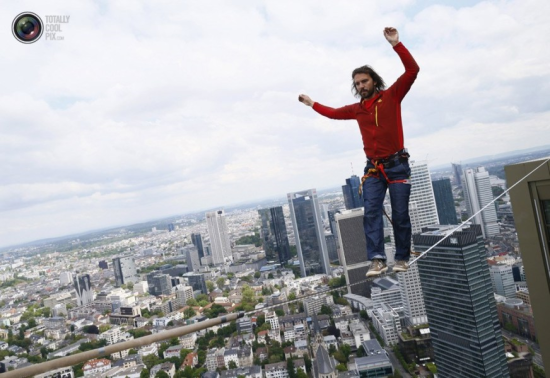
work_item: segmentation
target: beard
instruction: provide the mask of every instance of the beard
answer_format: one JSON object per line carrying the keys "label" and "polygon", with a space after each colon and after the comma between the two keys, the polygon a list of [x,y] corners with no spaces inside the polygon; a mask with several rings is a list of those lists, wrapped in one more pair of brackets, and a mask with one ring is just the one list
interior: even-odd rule
{"label": "beard", "polygon": [[364,90],[360,93],[362,101],[363,100],[369,99],[374,95],[375,91],[375,88],[370,89],[372,90]]}

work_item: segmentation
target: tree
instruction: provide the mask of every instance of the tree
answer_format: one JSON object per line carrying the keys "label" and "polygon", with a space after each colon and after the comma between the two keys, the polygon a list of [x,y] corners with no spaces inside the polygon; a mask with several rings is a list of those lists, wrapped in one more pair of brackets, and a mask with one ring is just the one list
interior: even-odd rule
{"label": "tree", "polygon": [[140,374],[140,378],[149,378],[150,376],[150,374],[149,369],[142,369],[141,373]]}
{"label": "tree", "polygon": [[212,292],[215,288],[215,286],[213,282],[209,280],[206,281],[206,287],[207,285],[208,292]]}
{"label": "tree", "polygon": [[196,313],[194,309],[190,307],[186,309],[185,309],[183,314],[185,318],[190,318],[196,315]]}
{"label": "tree", "polygon": [[304,361],[307,373],[310,373],[311,371],[312,366],[312,362],[307,353],[305,354],[304,355]]}
{"label": "tree", "polygon": [[322,305],[321,307],[320,314],[329,315],[330,317],[333,313],[332,310],[329,306],[325,305]]}
{"label": "tree", "polygon": [[230,360],[228,366],[229,369],[235,369],[237,368],[237,364],[232,360]]}
{"label": "tree", "polygon": [[165,371],[161,370],[160,370],[156,373],[155,378],[170,378],[170,377]]}
{"label": "tree", "polygon": [[284,310],[280,309],[276,309],[275,312],[278,317],[282,317],[286,315],[285,314]]}
{"label": "tree", "polygon": [[298,370],[296,377],[297,378],[308,378],[308,375],[304,372],[302,368],[298,368],[297,370]]}
{"label": "tree", "polygon": [[254,278],[259,278],[261,277],[261,273],[258,271],[257,270],[254,274]]}
{"label": "tree", "polygon": [[186,301],[186,305],[191,306],[197,306],[198,303],[196,299],[191,298]]}
{"label": "tree", "polygon": [[83,331],[86,333],[91,334],[98,334],[100,333],[99,328],[95,325],[91,325],[83,327]]}
{"label": "tree", "polygon": [[216,283],[218,287],[218,288],[222,289],[225,285],[225,281],[227,280],[223,277],[219,277],[218,279],[217,277]]}
{"label": "tree", "polygon": [[296,378],[297,376],[295,369],[295,366],[293,361],[290,357],[287,361],[287,366],[288,378]]}

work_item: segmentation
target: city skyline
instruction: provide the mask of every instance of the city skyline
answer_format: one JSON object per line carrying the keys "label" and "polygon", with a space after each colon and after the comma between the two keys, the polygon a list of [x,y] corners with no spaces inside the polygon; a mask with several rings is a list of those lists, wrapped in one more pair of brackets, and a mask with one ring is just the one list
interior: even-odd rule
{"label": "city skyline", "polygon": [[[298,103],[297,94],[306,92],[316,101],[336,107],[356,102],[349,90],[351,71],[358,66],[371,63],[389,85],[402,73],[399,60],[381,34],[384,26],[394,26],[420,65],[420,76],[402,106],[406,144],[414,159],[426,159],[435,165],[535,146],[549,130],[547,88],[540,85],[548,76],[546,51],[531,42],[533,30],[539,35],[550,28],[543,16],[550,6],[542,0],[526,3],[517,1],[464,1],[457,5],[446,0],[413,2],[405,0],[386,4],[348,1],[336,8],[330,2],[269,2],[220,4],[212,10],[190,2],[155,5],[139,2],[129,9],[110,3],[83,3],[65,4],[25,1],[6,5],[0,21],[7,29],[22,8],[43,15],[70,15],[70,22],[63,25],[64,41],[49,41],[44,38],[31,45],[20,44],[9,32],[0,36],[6,51],[2,66],[5,74],[0,111],[0,132],[3,145],[0,154],[0,245],[7,245],[114,225],[134,223],[178,213],[191,212],[256,198],[269,198],[305,187],[330,188],[352,173],[360,175],[365,160],[356,123],[325,120]],[[366,24],[363,17],[367,10],[374,20]]]}

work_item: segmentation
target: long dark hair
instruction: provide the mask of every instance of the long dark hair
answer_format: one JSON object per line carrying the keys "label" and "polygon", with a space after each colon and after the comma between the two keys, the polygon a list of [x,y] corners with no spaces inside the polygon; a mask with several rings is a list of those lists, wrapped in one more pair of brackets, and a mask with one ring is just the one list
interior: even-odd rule
{"label": "long dark hair", "polygon": [[378,92],[385,89],[386,87],[384,80],[368,65],[364,65],[353,70],[352,75],[352,85],[351,90],[355,97],[360,97],[360,93],[357,90],[354,79],[355,75],[360,74],[367,74],[371,77],[374,82],[376,91]]}

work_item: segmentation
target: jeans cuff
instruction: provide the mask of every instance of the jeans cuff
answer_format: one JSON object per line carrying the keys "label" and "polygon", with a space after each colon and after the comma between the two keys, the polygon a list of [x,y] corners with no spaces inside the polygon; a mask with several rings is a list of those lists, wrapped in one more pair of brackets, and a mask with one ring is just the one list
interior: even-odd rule
{"label": "jeans cuff", "polygon": [[372,257],[368,259],[371,260],[378,259],[381,260],[386,260],[386,257],[387,256],[378,254],[373,256]]}

